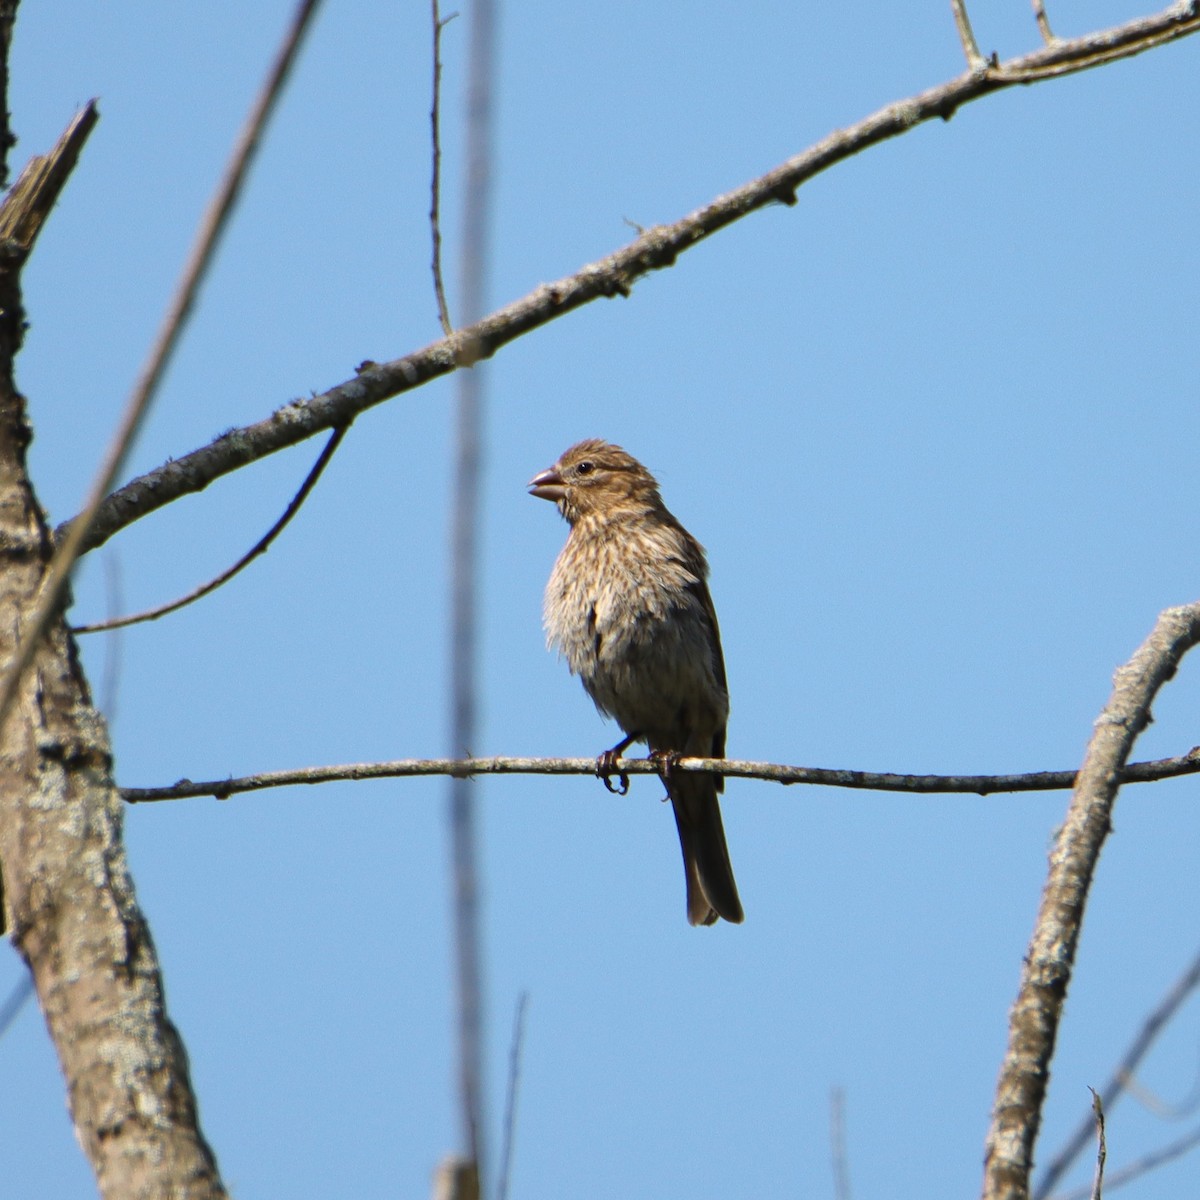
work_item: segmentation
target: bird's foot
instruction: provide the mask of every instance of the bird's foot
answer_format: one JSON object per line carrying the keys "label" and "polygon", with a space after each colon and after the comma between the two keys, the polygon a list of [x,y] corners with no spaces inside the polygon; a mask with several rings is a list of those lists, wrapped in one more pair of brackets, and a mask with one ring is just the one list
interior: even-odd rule
{"label": "bird's foot", "polygon": [[[627,774],[617,770],[617,763],[630,744],[636,740],[639,735],[635,733],[628,736],[612,748],[603,752],[596,759],[596,775],[603,781],[606,788],[610,793],[623,796],[629,792],[629,779]],[[618,777],[618,786],[614,788],[611,779],[614,774]]]}
{"label": "bird's foot", "polygon": [[666,783],[683,756],[680,752],[672,750],[655,750],[650,752],[649,758],[657,765],[661,779]]}
{"label": "bird's foot", "polygon": [[[596,774],[603,782],[606,788],[610,793],[618,795],[627,795],[629,788],[629,779],[626,773],[617,771],[616,764],[620,756],[613,750],[606,750],[597,757],[596,768]],[[614,787],[612,780],[614,773],[617,777],[618,785]]]}

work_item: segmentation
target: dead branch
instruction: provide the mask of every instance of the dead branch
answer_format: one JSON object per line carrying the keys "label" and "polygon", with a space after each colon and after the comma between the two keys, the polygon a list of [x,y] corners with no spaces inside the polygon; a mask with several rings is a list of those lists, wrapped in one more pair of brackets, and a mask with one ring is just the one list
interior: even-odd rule
{"label": "dead branch", "polygon": [[1160,687],[1173,676],[1184,654],[1200,639],[1200,603],[1164,610],[1147,640],[1115,675],[1112,695],[1096,722],[1067,814],[1050,857],[1050,868],[1017,999],[1010,1015],[1009,1044],[1000,1075],[987,1143],[983,1197],[987,1200],[1025,1200],[1055,1042],[1072,970],[1086,902],[1100,851],[1111,827],[1111,818],[1125,763],[1134,741],[1150,720],[1151,705]]}

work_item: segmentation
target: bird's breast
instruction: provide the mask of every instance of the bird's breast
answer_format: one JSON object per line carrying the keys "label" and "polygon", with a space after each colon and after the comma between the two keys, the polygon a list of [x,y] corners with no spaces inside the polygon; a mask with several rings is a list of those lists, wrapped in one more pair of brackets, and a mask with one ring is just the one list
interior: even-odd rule
{"label": "bird's breast", "polygon": [[723,726],[728,709],[724,686],[718,680],[710,623],[696,595],[698,580],[671,539],[655,539],[630,529],[621,536],[571,537],[555,565],[545,596],[545,624],[550,645],[561,653],[602,712],[617,719],[626,732],[659,733],[658,741],[670,745],[674,730]]}

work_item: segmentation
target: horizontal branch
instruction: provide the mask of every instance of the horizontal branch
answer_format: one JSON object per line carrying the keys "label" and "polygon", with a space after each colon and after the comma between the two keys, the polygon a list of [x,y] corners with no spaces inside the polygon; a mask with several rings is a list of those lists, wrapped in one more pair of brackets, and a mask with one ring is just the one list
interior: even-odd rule
{"label": "horizontal branch", "polygon": [[106,499],[85,541],[85,549],[94,549],[126,526],[186,494],[198,492],[223,475],[330,428],[346,424],[363,411],[455,370],[467,348],[473,361],[489,357],[511,341],[601,297],[627,296],[638,279],[674,264],[679,255],[730,224],[773,203],[795,204],[797,188],[836,163],[934,118],[948,120],[961,105],[1006,88],[1073,73],[1137,54],[1200,30],[1200,0],[1174,4],[1160,13],[1075,39],[1063,39],[1002,63],[990,60],[945,83],[888,105],[847,128],[835,130],[809,149],[670,225],[650,227],[630,244],[560,280],[547,284],[473,324],[406,356],[384,364],[363,363],[356,377],[309,399],[293,401],[258,423],[230,431],[206,446],[163,465],[123,486]]}
{"label": "horizontal branch", "polygon": [[[295,785],[405,777],[448,775],[597,775],[596,758],[491,757],[463,759],[413,759],[294,769],[199,783],[184,779],[171,786],[121,789],[123,799],[135,803],[209,796],[224,799],[234,794]],[[986,794],[1071,789],[1077,774],[1073,770],[1001,775],[915,775],[782,765],[773,763],[688,757],[671,764],[672,771],[718,772],[726,777],[749,778],[786,784],[805,784],[865,790],[934,794]],[[1200,745],[1181,756],[1127,765],[1120,778],[1123,783],[1142,783],[1200,772]],[[661,775],[662,767],[653,758],[619,759],[612,775]]]}

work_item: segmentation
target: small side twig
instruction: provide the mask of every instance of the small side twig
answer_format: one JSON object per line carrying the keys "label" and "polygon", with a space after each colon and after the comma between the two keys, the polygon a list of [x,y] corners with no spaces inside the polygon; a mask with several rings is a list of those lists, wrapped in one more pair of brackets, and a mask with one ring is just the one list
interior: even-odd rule
{"label": "small side twig", "polygon": [[[1200,953],[1198,953],[1155,1008],[1147,1017],[1100,1092],[1105,1109],[1110,1111],[1123,1093],[1128,1090],[1137,1068],[1156,1040],[1195,989],[1200,985]],[[1049,1163],[1033,1192],[1034,1200],[1046,1200],[1089,1142],[1094,1125],[1093,1115],[1089,1112],[1084,1115],[1078,1125]],[[1116,1186],[1114,1177],[1109,1186]]]}
{"label": "small side twig", "polygon": [[432,270],[439,321],[445,336],[451,336],[453,329],[445,293],[441,252],[442,240],[440,228],[440,178],[441,170],[440,115],[440,91],[442,68],[440,52],[442,30],[459,14],[453,13],[444,18],[440,16],[439,0],[432,0],[433,64],[431,119],[431,197],[430,220],[432,244]]}
{"label": "small side twig", "polygon": [[[1181,1138],[1158,1149],[1107,1175],[1105,1181],[1106,1191],[1111,1192],[1162,1166],[1183,1156],[1200,1146],[1200,1126]],[[1094,1191],[1090,1185],[1070,1192],[1056,1194],[1055,1200],[1089,1200]]]}
{"label": "small side twig", "polygon": [[298,511],[315,486],[328,463],[339,446],[349,427],[344,425],[334,431],[298,491],[281,516],[255,545],[231,566],[210,580],[183,596],[166,604],[134,614],[94,623],[72,626],[72,632],[77,635],[116,630],[138,623],[151,621],[178,610],[212,592],[234,577],[257,557],[265,553]]}
{"label": "small side twig", "polygon": [[1032,5],[1038,29],[1047,46],[1054,44],[1057,40],[1050,27],[1045,10],[1043,0],[1032,0]]}
{"label": "small side twig", "polygon": [[973,72],[985,70],[987,63],[980,50],[967,13],[964,0],[951,0],[951,6],[956,26],[969,69]]}
{"label": "small side twig", "polygon": [[[122,797],[131,804],[211,796],[222,800],[237,794],[277,787],[389,778],[446,775],[507,775],[596,776],[596,757],[580,758],[491,757],[462,759],[413,759],[292,769],[201,783],[185,779],[168,786],[122,789]],[[721,759],[680,758],[671,768],[679,771],[718,772],[727,778],[747,778],[790,785],[801,784],[915,794],[989,794],[1070,789],[1075,783],[1076,771],[1061,771],[999,776],[946,776],[890,774]],[[1143,783],[1200,772],[1200,746],[1179,757],[1131,764],[1119,775],[1123,783]],[[613,765],[614,773],[659,776],[662,767],[655,759],[618,759]]]}

